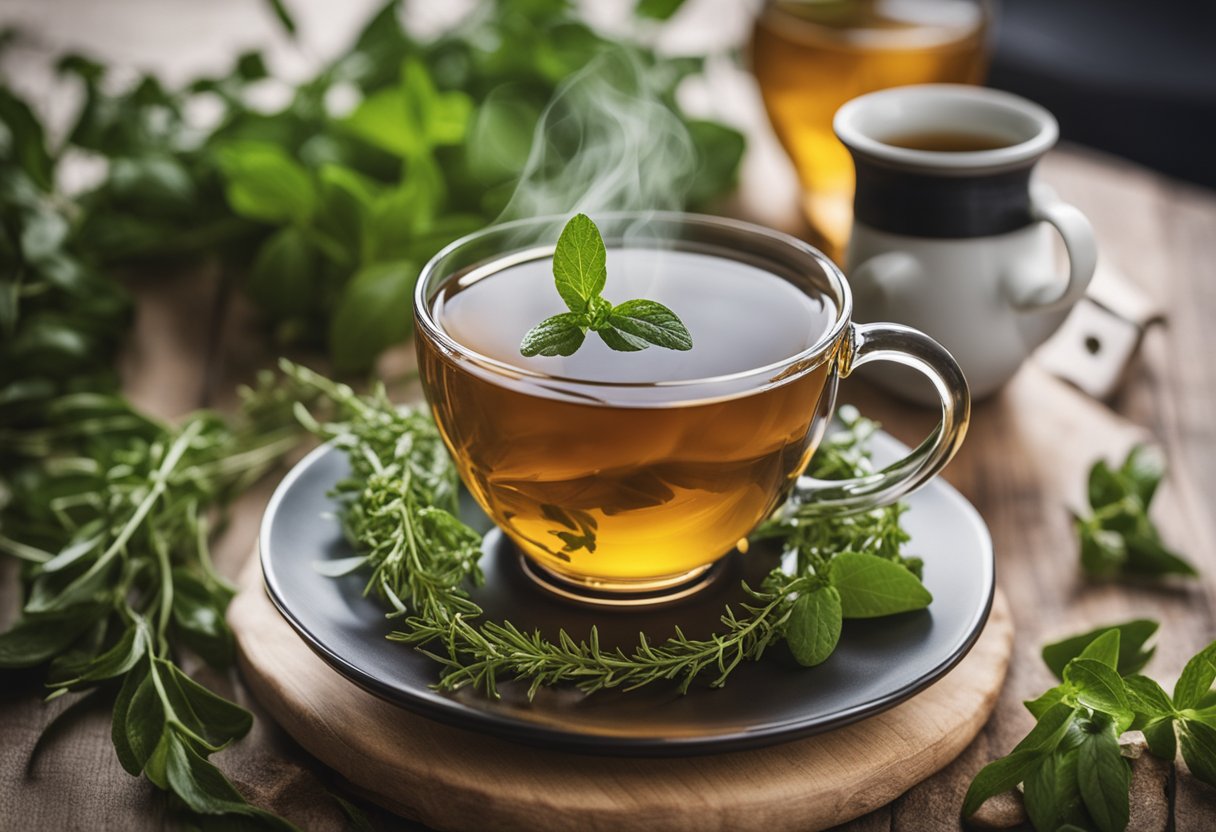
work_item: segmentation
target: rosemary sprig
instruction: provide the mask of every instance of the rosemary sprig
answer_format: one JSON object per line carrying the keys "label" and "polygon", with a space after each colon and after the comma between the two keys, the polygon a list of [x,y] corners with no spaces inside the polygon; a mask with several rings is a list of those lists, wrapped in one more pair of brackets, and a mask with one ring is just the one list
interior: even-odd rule
{"label": "rosemary sprig", "polygon": [[[561,631],[553,642],[538,632],[526,633],[510,622],[480,622],[481,611],[465,588],[480,583],[480,536],[456,517],[457,478],[435,426],[423,409],[393,406],[381,388],[365,398],[308,370],[286,362],[281,366],[297,383],[318,393],[333,412],[331,421],[320,422],[303,406],[296,413],[307,428],[345,450],[353,471],[338,487],[347,533],[361,554],[329,565],[331,575],[371,567],[367,589],[384,597],[402,626],[388,638],[415,646],[443,667],[436,688],[451,692],[468,686],[497,697],[499,680],[529,681],[529,697],[545,686],[571,682],[586,693],[611,688],[634,689],[660,681],[675,681],[684,692],[696,678],[713,673],[711,686],[721,686],[742,662],[758,660],[773,644],[788,638],[795,657],[808,666],[825,660],[835,646],[842,618],[879,616],[920,608],[932,600],[915,575],[921,563],[900,554],[909,537],[900,526],[902,506],[811,522],[794,512],[766,523],[757,536],[781,540],[794,563],[791,573],[775,568],[757,588],[745,587],[750,599],[722,612],[722,631],[702,640],[687,637],[682,631],[658,644],[642,633],[632,650],[604,647],[594,626],[583,640]],[[864,444],[875,427],[851,408],[841,408],[844,431],[825,444],[811,465],[816,477],[853,476],[870,470]],[[871,591],[881,581],[885,593]]]}

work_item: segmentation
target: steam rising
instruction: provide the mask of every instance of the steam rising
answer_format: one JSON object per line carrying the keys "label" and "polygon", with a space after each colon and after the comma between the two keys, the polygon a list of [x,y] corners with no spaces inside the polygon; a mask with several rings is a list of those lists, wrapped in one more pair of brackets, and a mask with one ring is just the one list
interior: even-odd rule
{"label": "steam rising", "polygon": [[561,85],[536,126],[531,150],[516,190],[498,221],[552,215],[566,218],[578,212],[677,210],[683,207],[695,172],[697,154],[688,131],[677,115],[661,99],[653,79],[635,55],[623,49],[602,53]]}

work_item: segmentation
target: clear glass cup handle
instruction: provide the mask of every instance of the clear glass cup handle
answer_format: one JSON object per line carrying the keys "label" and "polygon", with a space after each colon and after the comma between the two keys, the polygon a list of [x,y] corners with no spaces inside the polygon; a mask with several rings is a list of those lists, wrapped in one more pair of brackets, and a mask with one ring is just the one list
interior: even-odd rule
{"label": "clear glass cup handle", "polygon": [[970,398],[967,382],[957,362],[943,346],[918,330],[902,325],[889,323],[851,324],[848,341],[839,359],[841,378],[846,378],[854,368],[873,361],[890,361],[916,369],[931,381],[941,401],[941,421],[930,435],[903,459],[873,474],[850,480],[820,480],[804,475],[797,480],[791,497],[799,515],[819,513],[856,513],[891,504],[919,488],[940,471],[952,458],[964,439],[970,415]]}

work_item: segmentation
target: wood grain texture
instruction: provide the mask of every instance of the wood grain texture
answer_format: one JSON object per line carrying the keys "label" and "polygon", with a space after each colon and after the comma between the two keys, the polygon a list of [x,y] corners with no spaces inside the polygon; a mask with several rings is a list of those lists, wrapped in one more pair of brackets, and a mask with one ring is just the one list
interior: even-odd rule
{"label": "wood grain texture", "polygon": [[493,832],[526,828],[535,831],[631,829],[640,832],[675,832],[817,830],[857,817],[885,804],[955,758],[983,726],[999,694],[1011,649],[1013,632],[1008,604],[999,593],[983,635],[961,664],[922,694],[880,715],[829,733],[761,749],[718,755],[663,759],[594,757],[533,748],[442,725],[385,702],[345,679],[316,656],[287,624],[266,596],[256,560],[252,558],[228,617],[238,640],[243,676],[256,697],[304,747],[384,806],[441,830]]}

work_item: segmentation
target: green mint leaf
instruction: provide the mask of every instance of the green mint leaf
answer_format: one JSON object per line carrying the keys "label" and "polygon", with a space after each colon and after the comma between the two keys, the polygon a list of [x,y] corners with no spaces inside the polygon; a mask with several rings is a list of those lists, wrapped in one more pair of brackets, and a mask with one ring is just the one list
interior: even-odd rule
{"label": "green mint leaf", "polygon": [[1130,485],[1133,491],[1140,499],[1143,505],[1147,508],[1154,496],[1157,488],[1165,476],[1166,469],[1164,455],[1158,447],[1140,444],[1132,448],[1120,469],[1119,473],[1124,482]]}
{"label": "green mint leaf", "polygon": [[1040,765],[1045,756],[1044,752],[1037,749],[1021,749],[990,763],[980,770],[970,785],[964,799],[963,810],[964,817],[973,815],[985,801],[992,797],[1012,789],[1032,775]]}
{"label": "green mint leaf", "polygon": [[582,345],[585,338],[585,331],[582,316],[574,313],[562,313],[546,319],[526,333],[521,343],[520,350],[524,356],[570,356]]}
{"label": "green mint leaf", "polygon": [[1041,764],[1024,780],[1024,805],[1035,829],[1055,830],[1067,819],[1077,815],[1082,801],[1077,782],[1078,754],[1076,747],[1054,752],[1045,756]]}
{"label": "green mint leaf", "polygon": [[1098,509],[1121,502],[1127,491],[1120,479],[1105,460],[1098,460],[1091,468],[1088,479],[1087,488],[1087,495],[1091,508]]}
{"label": "green mint leaf", "polygon": [[1124,678],[1125,687],[1131,704],[1136,713],[1149,719],[1164,716],[1169,716],[1175,714],[1175,708],[1170,698],[1157,682],[1145,676],[1136,674]]}
{"label": "green mint leaf", "polygon": [[1112,669],[1117,669],[1120,644],[1120,632],[1115,628],[1102,633],[1085,647],[1080,654],[1080,658],[1094,659]]}
{"label": "green mint leaf", "polygon": [[1046,645],[1042,650],[1042,658],[1057,679],[1062,679],[1065,666],[1071,660],[1079,656],[1089,644],[1106,632],[1116,630],[1120,633],[1119,647],[1118,670],[1121,675],[1136,673],[1146,665],[1155,652],[1155,647],[1145,647],[1155,634],[1159,626],[1157,622],[1149,619],[1137,619],[1119,624],[1106,626]]}
{"label": "green mint leaf", "polygon": [[650,345],[645,340],[613,328],[609,327],[597,331],[597,333],[607,346],[616,351],[623,351],[627,352],[644,350]]}
{"label": "green mint leaf", "polygon": [[55,615],[31,616],[23,617],[8,631],[0,635],[0,668],[21,668],[37,666],[51,659],[65,650],[96,622],[99,610],[95,605],[71,608]]}
{"label": "green mint leaf", "polygon": [[335,367],[344,371],[354,371],[368,369],[384,349],[409,337],[413,318],[400,312],[409,307],[411,294],[418,275],[417,266],[409,262],[400,261],[373,264],[357,271],[343,289],[330,323],[329,346]]}
{"label": "green mint leaf", "polygon": [[1213,642],[1190,659],[1184,668],[1175,686],[1173,699],[1175,707],[1181,709],[1198,708],[1205,695],[1210,691],[1216,678],[1216,642]]}
{"label": "green mint leaf", "polygon": [[1121,723],[1130,724],[1133,717],[1131,706],[1123,681],[1116,671],[1095,659],[1077,658],[1068,663],[1064,672],[1064,681],[1075,689],[1077,702],[1095,710],[1111,716]]}
{"label": "green mint leaf", "polygon": [[1089,723],[1093,730],[1088,730],[1078,750],[1077,769],[1077,781],[1084,804],[1095,824],[1101,832],[1123,832],[1129,822],[1129,807],[1130,767],[1121,755],[1116,728],[1113,723]]}
{"label": "green mint leaf", "polygon": [[1121,572],[1128,558],[1127,546],[1123,537],[1115,531],[1100,528],[1096,529],[1082,525],[1080,529],[1081,541],[1081,564],[1085,573],[1093,577],[1114,577]]}
{"label": "green mint leaf", "polygon": [[911,572],[899,563],[869,553],[843,552],[828,562],[827,581],[840,592],[843,618],[868,618],[885,616],[927,607],[932,602],[932,595]]}
{"label": "green mint leaf", "polygon": [[1172,763],[1176,758],[1177,750],[1177,739],[1174,720],[1170,718],[1163,718],[1144,725],[1141,729],[1146,741],[1149,751],[1160,759],[1165,760]]}
{"label": "green mint leaf", "polygon": [[148,715],[144,713],[131,715],[131,703],[136,692],[147,678],[147,664],[135,668],[125,676],[113,707],[112,715],[111,738],[121,765],[130,775],[137,776],[142,772],[144,760],[137,757],[128,736],[130,730],[129,721],[133,719],[146,719]]}
{"label": "green mint leaf", "polygon": [[1209,785],[1216,786],[1216,728],[1194,720],[1186,720],[1181,723],[1181,740],[1180,744],[1183,758],[1193,775]]}
{"label": "green mint leaf", "polygon": [[1169,575],[1179,575],[1191,577],[1199,575],[1195,567],[1179,555],[1165,547],[1154,533],[1132,532],[1126,536],[1127,558],[1124,570],[1129,573],[1153,577]]}
{"label": "green mint leaf", "polygon": [[684,351],[690,350],[693,345],[691,335],[679,317],[667,307],[657,302],[643,299],[636,299],[627,301],[614,307],[609,318],[611,325],[622,332],[663,348]]}
{"label": "green mint leaf", "polygon": [[1015,746],[1014,751],[1035,750],[1047,753],[1054,751],[1070,728],[1077,709],[1064,701],[1051,708],[1041,716],[1035,726],[1025,738]]}
{"label": "green mint leaf", "polygon": [[670,19],[682,6],[686,0],[637,0],[634,8],[635,14],[639,17],[663,21]]}
{"label": "green mint leaf", "polygon": [[836,648],[842,628],[842,610],[840,594],[834,586],[822,586],[801,595],[795,602],[787,625],[786,638],[795,659],[803,666],[815,666],[826,660]]}
{"label": "green mint leaf", "polygon": [[1064,701],[1071,692],[1067,685],[1059,685],[1050,689],[1036,699],[1024,701],[1024,705],[1036,719],[1040,719],[1048,710]]}
{"label": "green mint leaf", "polygon": [[585,214],[576,214],[565,226],[559,237],[553,257],[553,272],[558,292],[570,310],[575,313],[583,312],[591,300],[602,293],[606,280],[606,249],[598,228]]}

